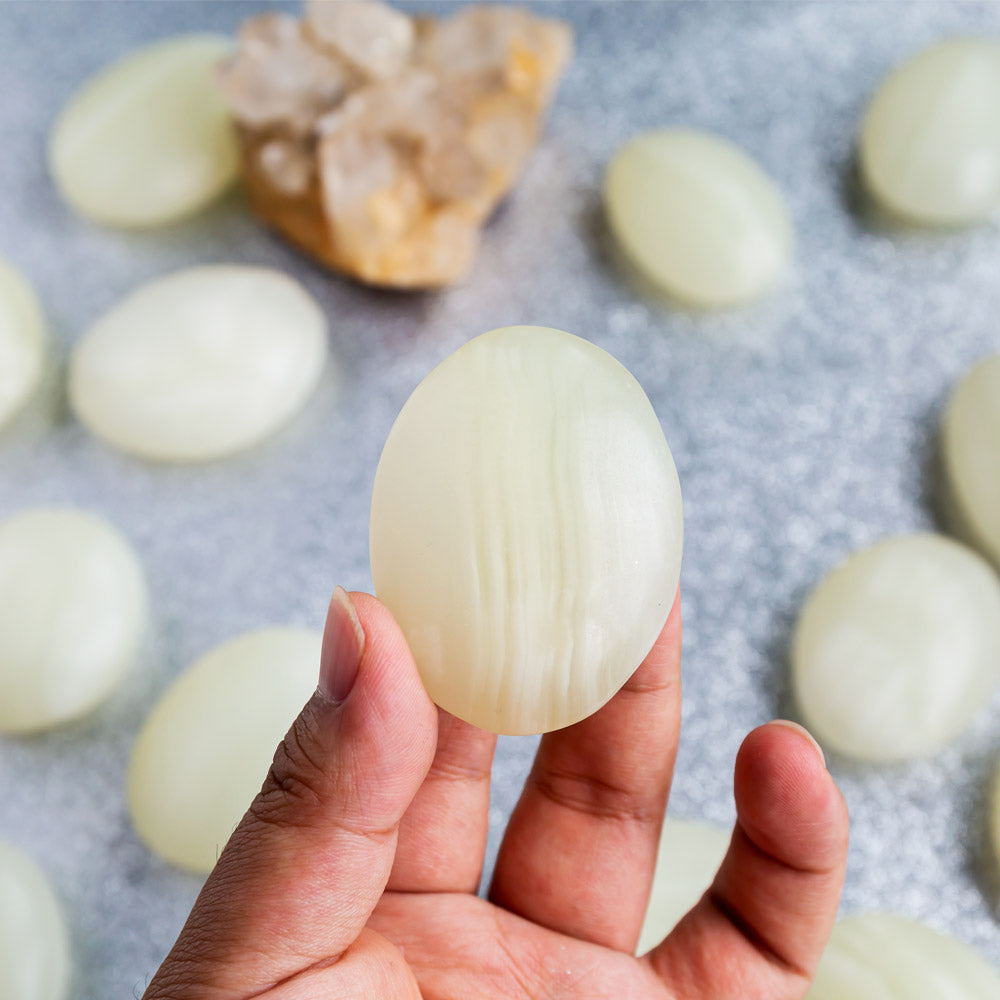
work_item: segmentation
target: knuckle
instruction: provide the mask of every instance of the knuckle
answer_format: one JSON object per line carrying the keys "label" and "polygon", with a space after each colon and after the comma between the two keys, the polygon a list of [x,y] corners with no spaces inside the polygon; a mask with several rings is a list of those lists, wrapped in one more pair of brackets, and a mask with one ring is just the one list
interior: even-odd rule
{"label": "knuckle", "polygon": [[533,775],[532,780],[539,793],[557,805],[588,816],[642,826],[657,824],[662,820],[662,807],[651,796],[623,786],[602,780],[596,776],[572,771],[562,771],[547,767]]}
{"label": "knuckle", "polygon": [[250,807],[250,814],[263,824],[284,827],[297,827],[309,824],[327,798],[330,784],[330,771],[320,738],[318,720],[314,711],[307,705],[278,747],[264,784]]}

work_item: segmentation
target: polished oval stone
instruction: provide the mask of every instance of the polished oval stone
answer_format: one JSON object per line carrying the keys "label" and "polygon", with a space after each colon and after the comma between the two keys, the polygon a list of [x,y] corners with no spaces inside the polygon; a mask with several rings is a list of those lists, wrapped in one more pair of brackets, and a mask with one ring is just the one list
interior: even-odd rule
{"label": "polished oval stone", "polygon": [[947,479],[947,492],[960,532],[1000,569],[1000,355],[995,355],[978,363],[957,385],[945,412],[941,436],[942,457]]}
{"label": "polished oval stone", "polygon": [[869,913],[845,918],[836,924],[806,1000],[966,1000],[996,1000],[1000,995],[1000,974],[974,949],[952,937],[911,919],[888,913]]}
{"label": "polished oval stone", "polygon": [[305,629],[274,627],[245,633],[215,647],[188,667],[164,694],[146,719],[133,748],[128,775],[128,802],[135,829],[148,847],[175,865],[196,872],[208,872],[263,783],[277,747],[316,687],[318,677],[321,633]]}
{"label": "polished oval stone", "polygon": [[196,211],[217,197],[235,180],[238,172],[238,147],[228,111],[213,78],[215,67],[232,49],[232,41],[219,35],[185,35],[158,42],[133,52],[99,72],[74,94],[53,126],[49,141],[49,167],[61,195],[76,211],[100,223],[126,227],[144,227],[165,224]]}
{"label": "polished oval stone", "polygon": [[994,773],[989,805],[989,837],[993,850],[996,864],[1000,864],[1000,764],[998,764]]}
{"label": "polished oval stone", "polygon": [[890,538],[850,556],[817,585],[800,615],[792,646],[793,686],[807,726],[823,744],[849,756],[883,761],[898,760],[933,752],[959,734],[988,703],[1000,678],[1000,581],[987,562],[970,549],[939,535],[915,534]]}
{"label": "polished oval stone", "polygon": [[957,225],[979,220],[1000,204],[1000,42],[978,39],[955,39],[932,46],[902,64],[885,79],[873,98],[864,119],[858,146],[862,175],[875,198],[895,214],[918,224]]}
{"label": "polished oval stone", "polygon": [[69,390],[72,406],[80,420],[94,433],[120,449],[152,460],[197,461],[221,457],[250,447],[278,429],[302,407],[320,378],[327,356],[326,321],[321,308],[302,286],[278,270],[238,265],[212,265],[175,272],[141,287],[100,318],[78,342],[71,358]]}
{"label": "polished oval stone", "polygon": [[619,150],[608,167],[604,184],[604,201],[611,230],[633,264],[651,281],[681,302],[700,307],[726,307],[753,300],[770,287],[788,264],[793,241],[793,227],[783,197],[772,181],[746,153],[722,137],[689,129],[664,129],[639,134]]}
{"label": "polished oval stone", "polygon": [[93,709],[111,693],[132,666],[147,623],[147,598],[143,571],[131,546],[111,525],[96,516],[68,508],[32,508],[0,521],[0,731],[21,733],[44,729],[77,717]]}
{"label": "polished oval stone", "polygon": [[375,590],[402,626],[429,694],[442,708],[479,727],[503,733],[536,733],[566,726],[594,712],[620,688],[650,650],[670,611],[678,585],[682,542],[681,496],[673,461],[655,412],[635,378],[610,355],[587,341],[549,327],[507,327],[476,337],[447,358],[420,383],[402,409],[388,437],[376,472],[371,509],[370,554]]}
{"label": "polished oval stone", "polygon": [[688,911],[694,907],[712,883],[729,847],[731,832],[702,822],[677,819],[667,816],[662,827],[656,864],[647,910],[636,953],[642,955],[658,945]]}
{"label": "polished oval stone", "polygon": [[47,337],[42,311],[34,291],[23,275],[8,262],[0,257],[0,428],[12,418],[37,387],[44,369]]}
{"label": "polished oval stone", "polygon": [[68,995],[70,971],[70,945],[62,910],[47,877],[38,865],[21,850],[0,840],[0,997],[4,1000],[64,1000]]}

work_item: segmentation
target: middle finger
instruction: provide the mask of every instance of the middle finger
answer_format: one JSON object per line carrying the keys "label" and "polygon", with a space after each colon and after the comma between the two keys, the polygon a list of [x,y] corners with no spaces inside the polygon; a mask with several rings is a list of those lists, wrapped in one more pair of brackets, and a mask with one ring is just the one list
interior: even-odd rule
{"label": "middle finger", "polygon": [[469,724],[438,708],[438,744],[433,762],[426,778],[400,824],[396,854],[387,888],[392,891],[411,892],[476,892],[480,881],[487,838],[491,768],[497,736]]}

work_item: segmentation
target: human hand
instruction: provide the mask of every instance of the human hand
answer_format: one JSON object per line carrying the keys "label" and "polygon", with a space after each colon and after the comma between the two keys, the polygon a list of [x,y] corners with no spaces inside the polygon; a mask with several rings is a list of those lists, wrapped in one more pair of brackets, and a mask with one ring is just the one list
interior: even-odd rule
{"label": "human hand", "polygon": [[845,868],[848,824],[845,805],[810,738],[795,726],[772,723],[750,732],[737,756],[734,787],[738,818],[730,848],[712,887],[665,941],[643,958],[632,956],[643,921],[676,751],[680,720],[680,616],[678,600],[653,650],[621,691],[591,718],[543,737],[531,774],[504,836],[488,900],[477,897],[487,835],[489,784],[495,737],[434,708],[423,689],[404,638],[388,611],[371,596],[335,592],[324,635],[320,685],[279,748],[264,786],[225,848],[176,943],[144,995],[145,1000],[584,1000],[796,1000],[805,994],[835,918]]}

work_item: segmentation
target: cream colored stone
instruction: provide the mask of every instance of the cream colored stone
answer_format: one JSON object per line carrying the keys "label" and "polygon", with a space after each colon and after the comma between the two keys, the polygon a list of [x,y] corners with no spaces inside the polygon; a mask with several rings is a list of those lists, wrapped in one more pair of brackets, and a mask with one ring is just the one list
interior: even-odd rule
{"label": "cream colored stone", "polygon": [[1000,569],[1000,355],[995,355],[980,362],[959,382],[952,395],[944,416],[941,437],[942,457],[947,479],[947,489],[959,529]]}
{"label": "cream colored stone", "polygon": [[233,47],[229,39],[208,35],[185,35],[159,42],[135,51],[98,73],[75,93],[53,126],[49,144],[49,167],[61,194],[76,211],[98,222],[122,227],[148,227],[170,222],[202,208],[225,190],[238,174],[238,148],[226,105],[212,80],[214,66]]}
{"label": "cream colored stone", "polygon": [[708,308],[732,306],[758,297],[772,285],[787,265],[793,241],[793,227],[780,191],[751,158],[735,145],[715,135],[688,129],[663,129],[640,134],[629,141],[612,159],[604,181],[604,200],[610,228],[631,261],[652,282],[683,303]]}
{"label": "cream colored stone", "polygon": [[13,845],[0,841],[0,997],[4,1000],[65,1000],[68,994],[71,961],[69,939],[61,907],[45,874],[33,860]]}
{"label": "cream colored stone", "polygon": [[990,797],[989,808],[988,832],[994,855],[995,863],[1000,865],[1000,765],[998,765],[994,773],[992,789]]}
{"label": "cream colored stone", "polygon": [[0,258],[0,429],[19,410],[37,387],[44,369],[47,337],[42,310],[33,290],[27,281],[11,264]]}
{"label": "cream colored stone", "polygon": [[68,508],[32,508],[0,521],[0,731],[20,733],[41,730],[84,715],[108,696],[132,666],[147,623],[147,602],[143,571],[130,545],[113,527],[98,517]]}
{"label": "cream colored stone", "polygon": [[389,435],[376,472],[371,509],[370,554],[375,590],[402,626],[430,696],[444,709],[482,728],[504,733],[536,733],[566,726],[594,712],[620,688],[648,652],[667,618],[678,584],[682,542],[681,496],[674,465],[657,417],[638,383],[613,357],[587,341],[544,327],[508,327],[477,337],[446,359],[421,382],[401,411]]}
{"label": "cream colored stone", "polygon": [[845,918],[836,924],[806,1000],[973,1000],[995,1000],[1000,994],[1000,975],[978,952],[956,939],[908,918],[887,913],[870,913]]}
{"label": "cream colored stone", "polygon": [[570,52],[569,28],[513,8],[494,6],[463,8],[445,21],[414,20],[377,2],[308,3],[303,23],[270,15],[249,20],[241,30],[239,51],[220,71],[220,82],[239,126],[245,183],[256,211],[295,243],[334,268],[372,284],[406,288],[439,286],[460,279],[472,264],[482,224],[514,182],[536,140],[540,122]]}
{"label": "cream colored stone", "polygon": [[196,872],[208,872],[263,783],[276,748],[317,685],[321,633],[293,628],[268,628],[240,635],[213,648],[182,673],[157,703],[141,729],[132,752],[128,777],[128,802],[135,829],[148,847],[175,865]]}
{"label": "cream colored stone", "polygon": [[298,283],[278,270],[250,266],[214,265],[182,270],[142,286],[100,318],[76,345],[70,365],[70,399],[77,416],[93,432],[120,449],[150,459],[166,461],[201,461],[220,457],[251,447],[283,425],[301,408],[317,384],[327,357],[326,320],[318,304]]}
{"label": "cream colored stone", "polygon": [[822,743],[850,756],[882,761],[897,760],[934,752],[961,732],[989,701],[1000,679],[1000,581],[989,565],[973,551],[940,535],[918,534],[893,537],[849,556],[816,587],[800,615],[792,646],[793,687],[808,727]]}
{"label": "cream colored stone", "polygon": [[935,225],[959,225],[983,218],[1000,203],[1000,42],[978,39],[955,39],[932,46],[905,62],[888,76],[873,97],[864,119],[858,146],[862,173],[871,192],[887,209],[912,222]]}
{"label": "cream colored stone", "polygon": [[667,816],[662,827],[656,865],[645,919],[636,952],[640,956],[658,945],[689,910],[693,908],[711,885],[728,849],[731,832],[702,822],[677,819]]}

